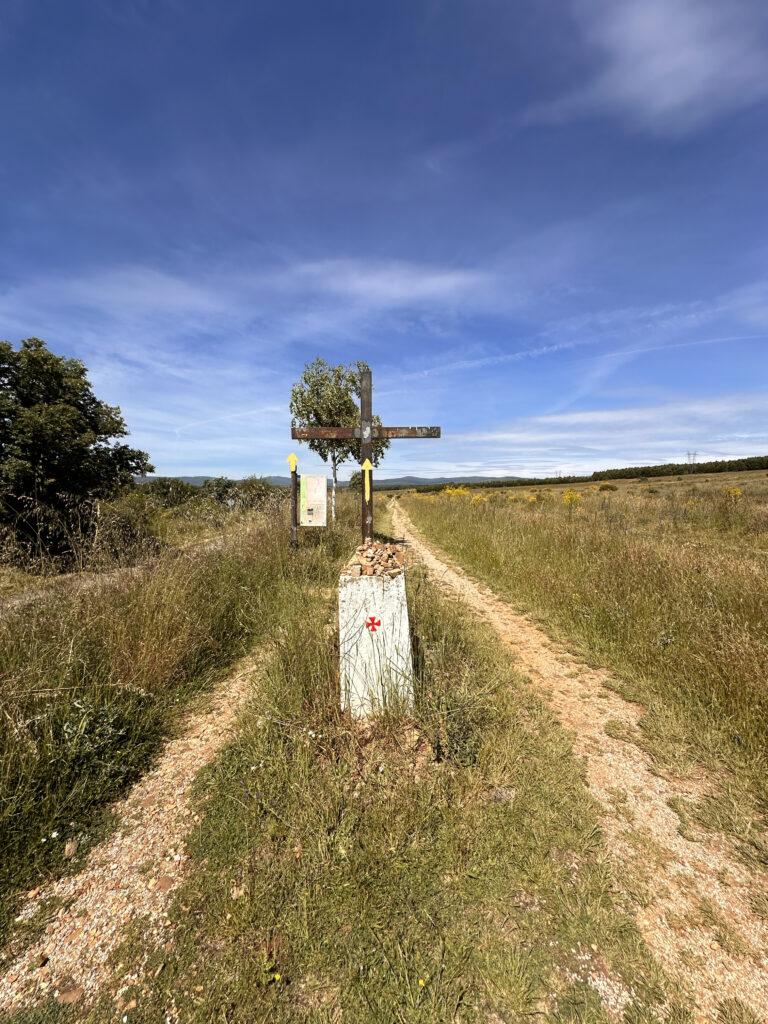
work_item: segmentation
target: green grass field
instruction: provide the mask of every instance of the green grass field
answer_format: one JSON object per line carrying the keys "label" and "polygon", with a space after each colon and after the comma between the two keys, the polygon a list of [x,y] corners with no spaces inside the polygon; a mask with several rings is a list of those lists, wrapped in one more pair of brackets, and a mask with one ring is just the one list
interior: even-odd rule
{"label": "green grass field", "polygon": [[275,592],[294,577],[330,583],[351,542],[351,522],[341,522],[337,530],[308,538],[299,559],[288,556],[285,517],[280,510],[242,520],[237,530],[221,535],[216,547],[184,550],[169,547],[159,558],[128,573],[89,574],[85,586],[73,575],[59,580],[0,616],[0,895],[0,928],[7,927],[17,892],[43,874],[63,869],[62,843],[51,842],[51,832],[80,836],[83,855],[99,831],[98,809],[120,794],[150,761],[189,698],[204,689],[255,641],[274,629]]}
{"label": "green grass field", "polygon": [[622,681],[622,692],[645,706],[640,740],[659,762],[682,774],[703,769],[718,778],[717,794],[695,809],[701,823],[724,829],[738,842],[744,855],[768,865],[768,850],[761,836],[768,818],[768,688],[768,478],[761,472],[612,483],[582,487],[512,488],[499,491],[459,491],[407,496],[400,499],[415,523],[436,546],[595,662],[614,669]]}
{"label": "green grass field", "polygon": [[[178,927],[173,949],[150,948],[145,982],[124,994],[139,1002],[131,1020],[157,1021],[173,1006],[180,1020],[208,1022],[225,1010],[228,1022],[290,1021],[420,1022],[514,1020],[538,1013],[549,1019],[605,1020],[597,990],[585,981],[591,971],[637,1019],[649,1020],[674,991],[647,951],[631,918],[617,900],[581,764],[570,755],[570,742],[542,701],[518,681],[506,652],[486,627],[475,623],[418,575],[410,580],[411,613],[422,666],[415,716],[356,726],[338,712],[337,669],[326,626],[333,621],[333,600],[302,580],[286,584],[279,598],[280,639],[264,672],[253,674],[253,700],[231,745],[196,782],[202,821],[190,840],[194,868],[171,913]],[[147,955],[147,936],[138,927],[113,958],[129,975]],[[86,1019],[107,1021],[112,1008],[107,997]]]}
{"label": "green grass field", "polygon": [[[131,1021],[420,1022],[578,1021],[691,1022],[691,1005],[647,949],[611,866],[581,762],[543,697],[517,676],[507,648],[462,606],[445,598],[417,569],[409,572],[409,604],[419,673],[414,714],[385,716],[364,727],[341,714],[334,619],[337,572],[357,542],[358,497],[342,494],[336,528],[302,531],[300,550],[291,552],[284,505],[186,529],[152,561],[78,589],[58,585],[11,609],[0,622],[0,752],[0,834],[3,925],[17,949],[12,917],[22,892],[46,877],[78,868],[92,843],[117,824],[104,808],[147,768],[188,707],[246,651],[255,652],[251,696],[230,742],[194,782],[199,821],[190,834],[188,882],[172,899],[173,942],[156,945],[149,922],[134,921],[113,958],[116,981],[139,970],[143,980],[126,992]],[[766,619],[764,563],[768,549],[765,476],[741,484],[665,481],[650,491],[630,482],[563,500],[567,488],[400,498],[429,539],[595,659],[618,669],[627,693],[646,704],[642,741],[656,758],[680,771],[715,770],[722,784],[716,798],[695,811],[738,838],[744,855],[762,862],[765,852],[754,826],[764,812]],[[15,1024],[115,1020],[113,996],[107,991],[96,1003],[74,1007],[50,1001],[7,1018]],[[55,831],[83,840],[76,861],[65,864]],[[386,498],[379,496],[376,523],[387,532]],[[723,1024],[752,1019],[724,1005]]]}

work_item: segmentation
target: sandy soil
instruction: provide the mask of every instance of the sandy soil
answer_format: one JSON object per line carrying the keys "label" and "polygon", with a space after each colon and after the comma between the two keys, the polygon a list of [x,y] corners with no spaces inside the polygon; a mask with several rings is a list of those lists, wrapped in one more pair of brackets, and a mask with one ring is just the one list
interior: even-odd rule
{"label": "sandy soil", "polygon": [[668,804],[673,798],[696,799],[706,791],[706,781],[668,779],[651,770],[650,760],[637,745],[606,734],[608,721],[634,729],[643,709],[622,699],[610,687],[610,672],[590,668],[547,636],[538,626],[426,545],[401,507],[395,501],[393,515],[394,532],[408,543],[409,557],[422,562],[431,577],[447,592],[461,598],[477,615],[488,621],[514,650],[516,667],[546,696],[564,726],[573,732],[574,753],[585,758],[590,789],[603,806],[602,830],[614,864],[617,883],[634,909],[644,938],[669,975],[678,982],[695,1008],[695,1021],[714,1021],[721,1001],[738,998],[761,1018],[768,1018],[768,924],[751,912],[750,896],[767,888],[768,877],[752,872],[735,858],[722,836],[699,833],[694,839],[681,836],[680,820]]}

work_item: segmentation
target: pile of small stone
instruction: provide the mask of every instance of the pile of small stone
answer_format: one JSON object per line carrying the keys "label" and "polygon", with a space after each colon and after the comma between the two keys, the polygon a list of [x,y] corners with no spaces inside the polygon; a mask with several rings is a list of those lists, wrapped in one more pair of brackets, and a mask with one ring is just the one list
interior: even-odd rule
{"label": "pile of small stone", "polygon": [[353,577],[366,576],[384,576],[392,578],[400,574],[403,570],[404,555],[403,550],[394,544],[382,544],[375,541],[372,545],[358,547],[349,564],[342,570],[343,574]]}

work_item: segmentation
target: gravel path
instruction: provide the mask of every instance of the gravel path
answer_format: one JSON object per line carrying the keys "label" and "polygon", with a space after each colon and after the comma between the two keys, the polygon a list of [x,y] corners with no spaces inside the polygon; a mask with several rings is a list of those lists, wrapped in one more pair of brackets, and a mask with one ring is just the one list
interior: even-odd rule
{"label": "gravel path", "polygon": [[[79,874],[65,877],[31,892],[19,916],[23,921],[33,918],[43,902],[57,897],[64,906],[38,939],[0,976],[0,1011],[37,1003],[52,997],[63,1003],[83,1003],[113,980],[108,958],[123,939],[125,926],[138,917],[148,926],[154,948],[173,940],[173,930],[167,915],[169,900],[186,875],[185,837],[198,819],[190,806],[189,787],[196,774],[215,757],[230,735],[237,713],[250,692],[249,679],[257,668],[248,659],[216,689],[210,709],[189,717],[182,735],[168,743],[158,764],[114,807],[123,824],[119,831],[91,851],[86,866]],[[139,980],[137,973],[122,977],[114,989],[117,1009],[124,1009],[124,991]]]}
{"label": "gravel path", "polygon": [[444,590],[461,598],[479,616],[492,624],[503,641],[514,649],[517,668],[546,696],[565,727],[573,731],[574,752],[586,759],[589,788],[603,806],[602,831],[615,866],[616,881],[634,910],[643,936],[670,976],[678,981],[695,1008],[695,1021],[716,1021],[719,1002],[738,998],[761,1019],[768,1019],[768,923],[751,912],[750,897],[768,889],[768,876],[754,873],[733,857],[729,846],[722,836],[698,833],[693,841],[680,835],[680,820],[668,805],[673,798],[698,799],[707,789],[703,782],[665,778],[652,772],[650,760],[638,746],[606,734],[608,721],[634,730],[643,709],[619,697],[610,687],[611,673],[591,668],[549,638],[539,627],[433,550],[421,538],[403,509],[393,502],[393,531],[408,543],[411,558],[422,562],[430,575]]}

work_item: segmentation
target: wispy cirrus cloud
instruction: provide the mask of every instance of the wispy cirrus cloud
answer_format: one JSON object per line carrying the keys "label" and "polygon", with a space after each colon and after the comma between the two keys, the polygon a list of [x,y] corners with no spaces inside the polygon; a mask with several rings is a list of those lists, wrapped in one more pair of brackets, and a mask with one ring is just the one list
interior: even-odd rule
{"label": "wispy cirrus cloud", "polygon": [[540,105],[528,113],[527,119],[537,121],[559,121],[596,113],[613,113],[626,119],[636,128],[659,134],[686,134],[723,115],[768,98],[768,8],[759,0],[575,0],[572,8],[576,23],[597,65],[591,80],[568,95]]}
{"label": "wispy cirrus cloud", "polygon": [[270,274],[261,282],[278,289],[292,293],[300,292],[340,298],[380,308],[400,308],[414,306],[463,302],[479,289],[487,289],[492,283],[491,276],[487,270],[476,268],[456,268],[402,261],[379,261],[344,259],[328,259],[319,261],[300,262],[282,271]]}
{"label": "wispy cirrus cloud", "polygon": [[513,474],[544,474],[559,469],[565,472],[590,472],[595,469],[624,464],[644,465],[682,461],[687,450],[696,450],[701,460],[763,454],[768,444],[768,392],[725,395],[705,400],[675,402],[617,409],[589,409],[518,418],[491,430],[471,431],[450,438],[460,464],[469,465],[476,461],[472,453],[481,450],[485,453],[485,463],[493,472]]}
{"label": "wispy cirrus cloud", "polygon": [[439,376],[538,359],[582,349],[601,348],[600,357],[605,361],[619,360],[626,361],[637,355],[703,346],[715,346],[738,342],[768,342],[768,281],[761,279],[708,299],[648,306],[594,308],[587,312],[548,320],[521,345],[502,351],[485,351],[469,352],[463,357],[437,360],[405,375],[413,379]]}
{"label": "wispy cirrus cloud", "polygon": [[[425,377],[419,388],[420,403],[430,402],[428,420],[444,423],[444,440],[440,446],[394,446],[386,472],[477,472],[479,444],[483,444],[487,472],[542,472],[620,462],[678,459],[689,445],[704,450],[733,433],[715,417],[707,434],[704,415],[695,431],[655,409],[626,429],[609,416],[600,430],[584,422],[532,419],[480,435],[453,431],[454,402],[445,397],[465,388],[473,373],[514,364],[540,362],[542,380],[562,361],[579,361],[563,386],[552,387],[547,409],[560,415],[608,386],[622,366],[642,353],[766,340],[766,284],[760,280],[704,300],[561,313],[584,303],[576,287],[563,294],[576,245],[536,259],[536,246],[520,247],[533,254],[529,262],[516,250],[495,255],[480,265],[453,266],[414,261],[337,258],[278,260],[241,270],[234,256],[224,264],[168,271],[136,264],[87,274],[61,274],[29,280],[0,293],[2,335],[39,333],[57,350],[84,357],[99,394],[121,405],[136,444],[150,451],[160,472],[224,472],[233,475],[253,470],[255,451],[261,464],[281,471],[289,423],[287,407],[290,384],[298,372],[296,345],[344,362],[366,345],[387,365],[397,365],[396,380],[406,384]],[[419,349],[393,342],[404,323],[421,334]],[[484,336],[484,328],[517,323],[517,334]],[[743,442],[729,446],[748,451],[753,443],[745,428]],[[391,339],[385,354],[373,344],[382,337]],[[397,419],[398,399],[388,396],[388,400]],[[402,414],[411,413],[410,393]]]}

